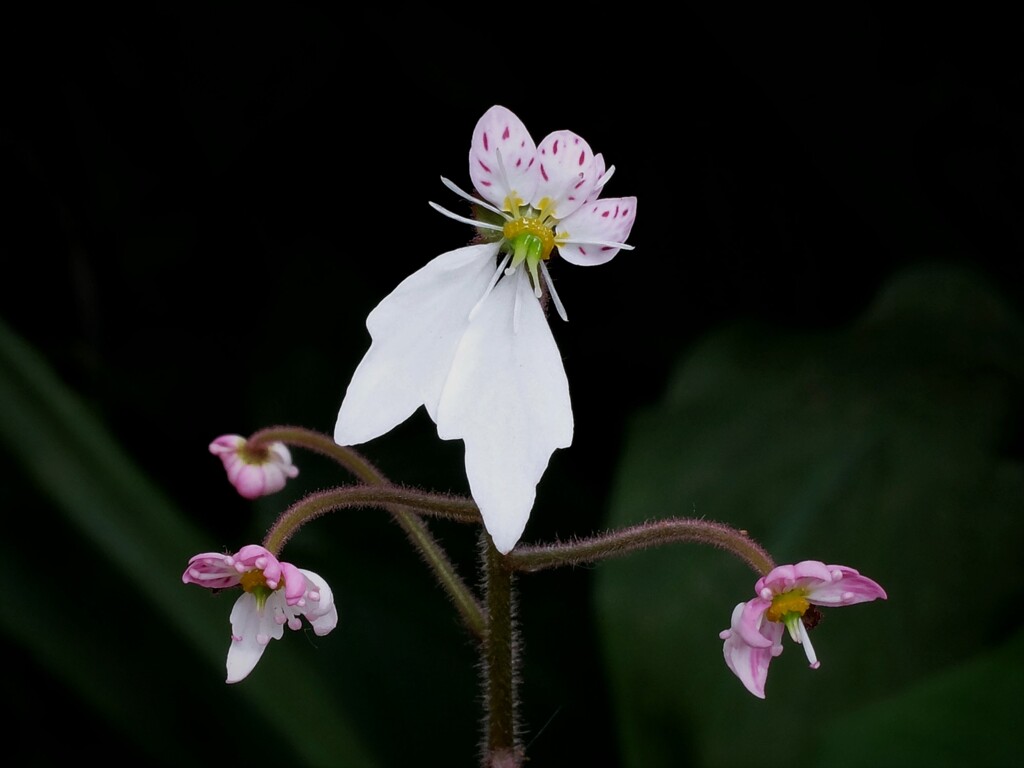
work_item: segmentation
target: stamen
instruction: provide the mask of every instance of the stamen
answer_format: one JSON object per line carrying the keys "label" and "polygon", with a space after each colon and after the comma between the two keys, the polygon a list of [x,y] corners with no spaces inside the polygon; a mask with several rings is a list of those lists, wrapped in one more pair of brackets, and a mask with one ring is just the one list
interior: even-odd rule
{"label": "stamen", "polygon": [[484,293],[471,310],[468,316],[468,320],[472,321],[477,312],[500,278],[505,267],[512,255],[506,254],[499,264],[490,281]]}
{"label": "stamen", "polygon": [[549,274],[546,264],[543,260],[540,264],[540,270],[543,276],[548,289],[549,294],[555,306],[557,312],[563,321],[568,322],[567,314],[562,303],[559,298]]}
{"label": "stamen", "polygon": [[441,181],[445,186],[459,196],[475,205],[477,205],[506,219],[510,219],[509,215],[489,203],[461,190],[460,188],[447,178],[442,176]]}
{"label": "stamen", "polygon": [[472,226],[487,229],[502,231],[503,227],[498,225],[476,220],[456,214],[431,201],[428,201],[430,206],[437,211],[450,218],[460,222],[468,224]]}
{"label": "stamen", "polygon": [[[515,292],[513,314],[513,331],[514,335],[518,334],[520,322],[520,310],[521,306],[520,297],[518,289],[516,285]],[[518,279],[526,279],[525,276]]]}
{"label": "stamen", "polygon": [[568,244],[579,245],[590,245],[617,248],[623,250],[633,250],[634,246],[626,243],[616,242],[613,241],[576,239],[568,237],[563,238],[556,234],[556,241],[559,246]]}
{"label": "stamen", "polygon": [[591,194],[598,192],[607,182],[611,177],[615,170],[615,166],[613,165],[607,168],[604,174],[600,177],[596,183],[593,191]]}
{"label": "stamen", "polygon": [[797,622],[799,635],[798,641],[804,648],[811,669],[817,669],[821,666],[817,658],[810,639],[809,634],[803,622],[798,620]]}
{"label": "stamen", "polygon": [[511,186],[501,155],[500,149],[495,147],[495,154],[500,180],[504,189],[508,191],[505,200],[505,204],[508,205],[513,218],[518,219],[520,215],[519,207],[522,201],[515,195],[515,191]]}

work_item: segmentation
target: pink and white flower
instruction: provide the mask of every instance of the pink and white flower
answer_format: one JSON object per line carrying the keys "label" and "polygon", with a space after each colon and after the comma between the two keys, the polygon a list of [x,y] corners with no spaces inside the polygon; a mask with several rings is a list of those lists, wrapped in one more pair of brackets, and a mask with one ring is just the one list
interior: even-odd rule
{"label": "pink and white flower", "polygon": [[191,583],[215,590],[241,586],[243,592],[234,605],[230,615],[232,635],[226,662],[228,684],[243,680],[253,670],[271,639],[281,639],[286,624],[293,631],[301,628],[300,616],[305,616],[318,636],[325,635],[334,629],[339,619],[330,587],[318,574],[279,560],[261,545],[247,545],[233,555],[218,553],[202,553],[191,558],[182,578],[184,583]]}
{"label": "pink and white flower", "polygon": [[816,623],[820,615],[812,606],[845,606],[887,598],[885,591],[874,581],[859,574],[857,570],[842,565],[827,565],[819,561],[803,561],[794,565],[778,566],[755,584],[756,597],[745,603],[739,603],[733,611],[730,628],[719,634],[724,641],[724,655],[726,663],[750,692],[762,699],[770,661],[783,652],[781,641],[785,627],[793,640],[803,646],[811,669],[817,669],[820,665],[807,632]]}
{"label": "pink and white flower", "polygon": [[430,205],[453,219],[476,226],[485,241],[441,254],[401,283],[366,319],[373,343],[353,375],[340,409],[334,437],[340,445],[360,444],[390,431],[423,404],[443,439],[463,439],[469,486],[497,550],[507,554],[520,539],[533,506],[536,488],[554,450],[571,445],[574,425],[565,371],[543,309],[549,297],[562,319],[567,315],[554,289],[546,263],[555,251],[567,262],[583,266],[605,264],[624,248],[635,218],[636,198],[598,198],[614,170],[581,137],[567,130],[555,131],[536,145],[521,120],[504,106],[493,106],[477,121],[469,154],[470,175],[478,196],[470,195],[442,176],[442,183],[483,212],[479,221]]}
{"label": "pink and white flower", "polygon": [[212,442],[209,447],[211,453],[220,457],[231,482],[242,496],[248,499],[254,499],[280,491],[289,479],[298,476],[298,468],[293,465],[289,449],[283,442],[273,442],[259,446],[251,446],[244,437],[237,435],[223,435]]}

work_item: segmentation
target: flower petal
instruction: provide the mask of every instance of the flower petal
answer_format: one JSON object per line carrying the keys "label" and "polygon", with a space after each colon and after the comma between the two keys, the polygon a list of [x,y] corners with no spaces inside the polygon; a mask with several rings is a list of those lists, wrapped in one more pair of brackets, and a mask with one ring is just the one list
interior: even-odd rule
{"label": "flower petal", "polygon": [[232,627],[232,640],[228,652],[226,665],[227,673],[226,682],[233,683],[241,681],[254,669],[271,639],[280,639],[283,635],[283,625],[272,620],[274,613],[272,603],[279,593],[275,593],[269,597],[263,611],[258,610],[256,598],[253,594],[245,592],[236,600],[230,615],[230,620]]}
{"label": "flower petal", "polygon": [[603,169],[596,163],[594,154],[586,141],[572,131],[562,130],[548,134],[537,147],[538,173],[538,185],[531,202],[534,207],[559,219],[566,218],[583,205],[592,192]]}
{"label": "flower petal", "polygon": [[831,581],[811,587],[806,598],[812,603],[817,605],[846,606],[880,599],[887,599],[887,593],[878,583],[862,575],[855,569],[839,565],[827,566],[832,575]]}
{"label": "flower petal", "polygon": [[739,678],[748,691],[760,698],[765,699],[764,690],[770,661],[781,652],[781,643],[782,625],[770,621],[766,629],[770,634],[767,645],[755,647],[746,642],[738,627],[742,624],[746,604],[740,603],[734,608],[730,629],[721,633],[720,637],[724,640],[723,653],[725,661],[730,670]]}
{"label": "flower petal", "polygon": [[535,167],[536,155],[536,146],[525,126],[515,114],[503,106],[494,105],[480,118],[474,130],[469,156],[470,176],[474,186],[480,195],[500,209],[512,211],[506,200],[517,206],[533,200],[538,178]]}
{"label": "flower petal", "polygon": [[568,262],[582,266],[591,266],[603,264],[611,260],[621,249],[612,246],[591,243],[625,243],[633,225],[636,213],[636,197],[601,199],[589,202],[555,227],[559,255]]}
{"label": "flower petal", "polygon": [[322,636],[327,634],[335,628],[338,622],[338,612],[334,600],[332,590],[324,579],[314,572],[303,569],[299,569],[306,578],[308,587],[306,595],[306,604],[302,611],[313,627],[315,634]]}
{"label": "flower petal", "polygon": [[223,553],[211,552],[198,554],[190,558],[188,566],[182,577],[183,583],[191,583],[210,589],[222,589],[235,586],[240,583],[240,576],[234,565],[234,559],[230,556]]}
{"label": "flower petal", "polygon": [[461,248],[441,255],[407,278],[372,311],[366,320],[373,342],[355,372],[340,409],[334,435],[335,441],[342,445],[359,444],[385,433],[405,420],[422,404],[436,421],[437,404],[459,342],[469,323],[468,314],[484,293],[494,272],[498,242]]}
{"label": "flower petal", "polygon": [[[466,447],[466,469],[471,491],[497,549],[504,554],[511,550],[520,539],[534,502],[535,489],[554,450],[572,444],[573,420],[566,377],[559,353],[546,318],[534,294],[525,270],[519,270],[515,275],[502,279],[479,309],[460,342],[438,408],[438,435],[443,439],[464,439]],[[518,326],[515,319],[518,305]]]}

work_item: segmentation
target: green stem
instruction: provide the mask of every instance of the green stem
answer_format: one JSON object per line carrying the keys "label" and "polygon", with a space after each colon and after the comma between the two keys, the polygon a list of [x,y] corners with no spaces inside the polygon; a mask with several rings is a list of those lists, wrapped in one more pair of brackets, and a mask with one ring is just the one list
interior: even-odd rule
{"label": "green stem", "polygon": [[546,545],[517,547],[508,555],[509,567],[517,571],[532,572],[555,567],[580,565],[620,556],[639,550],[676,542],[698,542],[726,550],[743,560],[762,576],[776,567],[770,555],[744,531],[723,524],[697,519],[673,518],[652,522],[571,542]]}
{"label": "green stem", "polygon": [[485,675],[486,739],[484,754],[484,768],[521,766],[522,752],[516,740],[517,717],[517,659],[514,617],[513,576],[506,557],[497,552],[486,532],[481,534],[481,546],[484,551],[484,569],[486,581],[487,630],[484,636],[483,657]]}

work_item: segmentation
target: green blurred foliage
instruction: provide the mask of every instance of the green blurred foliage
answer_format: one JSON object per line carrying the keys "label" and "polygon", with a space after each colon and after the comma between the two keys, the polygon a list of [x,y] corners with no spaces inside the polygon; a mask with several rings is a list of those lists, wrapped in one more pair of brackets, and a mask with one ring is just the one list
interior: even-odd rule
{"label": "green blurred foliage", "polygon": [[1019,437],[1024,403],[1024,325],[986,279],[958,268],[934,266],[896,277],[861,319],[848,328],[806,334],[740,326],[711,335],[682,360],[662,403],[635,416],[608,523],[617,527],[667,515],[715,518],[751,532],[782,563],[811,559],[848,565],[879,581],[888,592],[888,601],[829,610],[812,634],[822,668],[809,671],[801,649],[791,643],[770,669],[764,702],[751,696],[722,663],[719,631],[728,627],[732,606],[753,597],[755,576],[720,552],[675,547],[608,564],[598,574],[597,601],[625,759],[628,766],[730,766],[797,761],[804,765],[912,765],[941,764],[1010,765],[1019,754],[1020,684],[1024,673],[1017,606],[1024,595],[1019,556],[1024,539],[1024,462],[1008,450]]}

